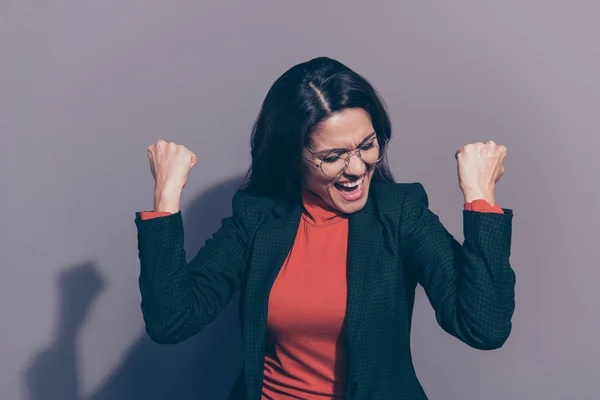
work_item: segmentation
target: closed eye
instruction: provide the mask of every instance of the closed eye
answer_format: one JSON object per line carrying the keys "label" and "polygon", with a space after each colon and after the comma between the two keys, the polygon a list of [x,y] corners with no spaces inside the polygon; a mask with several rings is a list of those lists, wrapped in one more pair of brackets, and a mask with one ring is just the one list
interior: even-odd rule
{"label": "closed eye", "polygon": [[340,158],[340,156],[338,155],[331,155],[321,159],[326,163],[333,163],[337,162]]}
{"label": "closed eye", "polygon": [[365,146],[361,146],[361,150],[368,150],[372,149],[375,145],[375,140],[373,140],[373,141],[369,143],[364,145]]}

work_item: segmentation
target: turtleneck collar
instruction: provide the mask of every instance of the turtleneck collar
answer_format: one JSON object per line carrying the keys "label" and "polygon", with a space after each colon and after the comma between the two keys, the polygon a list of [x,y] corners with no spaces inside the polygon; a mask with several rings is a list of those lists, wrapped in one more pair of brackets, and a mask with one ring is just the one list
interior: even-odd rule
{"label": "turtleneck collar", "polygon": [[316,226],[323,226],[337,223],[347,219],[349,217],[340,211],[335,209],[315,194],[303,187],[302,192],[303,212],[302,214],[304,219],[309,223]]}

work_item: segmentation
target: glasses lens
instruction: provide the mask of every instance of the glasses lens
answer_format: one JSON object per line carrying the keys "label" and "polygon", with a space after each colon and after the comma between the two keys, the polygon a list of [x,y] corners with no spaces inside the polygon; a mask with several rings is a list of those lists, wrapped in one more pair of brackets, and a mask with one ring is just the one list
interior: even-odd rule
{"label": "glasses lens", "polygon": [[[324,174],[329,177],[334,178],[340,175],[344,171],[347,166],[348,158],[349,157],[348,153],[339,153],[333,152],[330,153],[322,159],[321,168]],[[360,149],[360,158],[367,164],[375,164],[383,158],[385,154],[385,139],[378,139]]]}
{"label": "glasses lens", "polygon": [[347,154],[331,153],[322,158],[321,168],[324,174],[329,177],[334,178],[341,174],[346,167],[346,162]]}
{"label": "glasses lens", "polygon": [[360,150],[360,156],[363,161],[368,164],[374,164],[381,160],[385,153],[385,148],[386,148],[384,140],[380,139],[379,141],[375,141],[371,144],[364,147]]}

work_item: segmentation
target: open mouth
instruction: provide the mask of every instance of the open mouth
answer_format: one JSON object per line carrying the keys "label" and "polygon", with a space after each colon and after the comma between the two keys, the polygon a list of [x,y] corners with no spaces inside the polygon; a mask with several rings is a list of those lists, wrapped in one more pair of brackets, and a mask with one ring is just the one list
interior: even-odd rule
{"label": "open mouth", "polygon": [[342,198],[348,201],[353,201],[361,198],[364,193],[364,176],[359,179],[355,181],[342,183],[336,182],[334,185],[338,192]]}

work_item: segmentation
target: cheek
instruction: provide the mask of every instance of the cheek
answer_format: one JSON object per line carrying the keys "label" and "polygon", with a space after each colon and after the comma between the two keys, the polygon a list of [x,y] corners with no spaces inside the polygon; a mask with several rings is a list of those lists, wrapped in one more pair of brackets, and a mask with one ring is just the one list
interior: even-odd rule
{"label": "cheek", "polygon": [[331,180],[324,176],[319,169],[312,169],[308,170],[304,169],[303,178],[306,186],[312,190],[316,192],[321,192],[328,186],[332,183]]}

